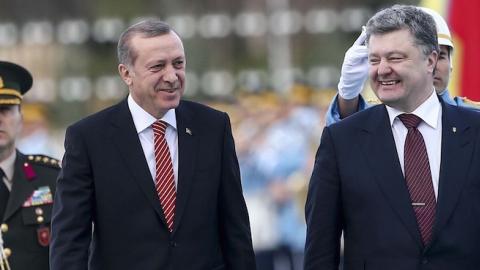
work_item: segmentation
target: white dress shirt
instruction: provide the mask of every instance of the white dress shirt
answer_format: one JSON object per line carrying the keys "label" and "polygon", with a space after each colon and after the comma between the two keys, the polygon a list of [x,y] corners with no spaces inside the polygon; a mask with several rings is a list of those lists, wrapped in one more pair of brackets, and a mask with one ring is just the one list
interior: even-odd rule
{"label": "white dress shirt", "polygon": [[[432,178],[435,195],[438,201],[438,191],[441,155],[442,123],[442,110],[440,102],[434,90],[430,97],[416,109],[412,113],[423,120],[417,128],[422,135],[425,142]],[[408,130],[397,116],[405,112],[403,112],[391,107],[386,106],[390,120],[390,122],[402,171],[404,174],[404,149],[405,141]]]}
{"label": "white dress shirt", "polygon": [[178,187],[178,141],[176,117],[175,110],[171,108],[161,119],[157,119],[147,112],[137,104],[130,94],[127,101],[139,139],[153,180],[155,183],[156,173],[156,166],[154,150],[154,134],[151,125],[158,120],[162,120],[168,124],[165,135],[172,160],[174,172],[175,186]]}

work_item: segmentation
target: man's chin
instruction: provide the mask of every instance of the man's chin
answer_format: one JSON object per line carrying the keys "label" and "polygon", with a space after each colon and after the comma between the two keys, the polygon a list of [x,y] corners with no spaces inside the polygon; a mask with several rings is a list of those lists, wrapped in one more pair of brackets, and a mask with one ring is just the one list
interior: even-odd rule
{"label": "man's chin", "polygon": [[180,102],[180,97],[177,97],[177,98],[170,100],[165,103],[167,103],[167,107],[171,108],[169,109],[173,109],[177,107],[178,107],[178,106]]}
{"label": "man's chin", "polygon": [[386,93],[382,93],[377,96],[380,101],[385,104],[388,105],[397,101],[398,101],[399,97],[395,95],[385,94]]}
{"label": "man's chin", "polygon": [[7,142],[8,141],[2,138],[0,138],[0,151],[2,151],[8,148],[9,148],[10,144]]}
{"label": "man's chin", "polygon": [[448,89],[447,88],[445,85],[443,85],[441,86],[437,84],[438,85],[433,85],[435,86],[435,90],[437,94],[441,94]]}
{"label": "man's chin", "polygon": [[6,142],[0,139],[0,154],[4,154],[4,153],[13,151],[15,150],[15,146],[8,142]]}

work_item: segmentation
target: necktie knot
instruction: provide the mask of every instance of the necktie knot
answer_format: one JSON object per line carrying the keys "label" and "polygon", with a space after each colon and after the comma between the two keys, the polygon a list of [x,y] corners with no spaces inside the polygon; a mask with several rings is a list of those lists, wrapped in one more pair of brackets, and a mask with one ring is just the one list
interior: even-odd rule
{"label": "necktie knot", "polygon": [[416,128],[422,121],[423,120],[419,117],[413,114],[407,114],[403,113],[405,114],[400,114],[398,117],[402,122],[407,129]]}
{"label": "necktie knot", "polygon": [[160,135],[164,135],[167,127],[167,123],[161,120],[156,120],[152,125],[152,129],[153,127],[154,134]]}

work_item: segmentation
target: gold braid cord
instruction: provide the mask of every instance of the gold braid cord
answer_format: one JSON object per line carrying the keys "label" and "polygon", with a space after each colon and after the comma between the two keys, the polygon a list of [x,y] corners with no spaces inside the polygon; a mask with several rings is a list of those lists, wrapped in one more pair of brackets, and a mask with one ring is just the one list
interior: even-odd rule
{"label": "gold braid cord", "polygon": [[0,270],[11,270],[10,266],[7,259],[3,245],[3,237],[0,230]]}

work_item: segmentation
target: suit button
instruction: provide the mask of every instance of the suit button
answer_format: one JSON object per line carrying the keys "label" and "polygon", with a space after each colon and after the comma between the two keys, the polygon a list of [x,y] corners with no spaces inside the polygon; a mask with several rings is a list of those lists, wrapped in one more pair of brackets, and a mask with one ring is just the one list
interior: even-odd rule
{"label": "suit button", "polygon": [[4,248],[4,253],[7,258],[10,256],[11,256],[12,252],[10,248]]}
{"label": "suit button", "polygon": [[2,233],[4,233],[8,232],[8,225],[4,223],[0,225],[0,229]]}
{"label": "suit button", "polygon": [[171,241],[170,244],[171,247],[177,247],[178,246],[176,242],[175,241]]}

